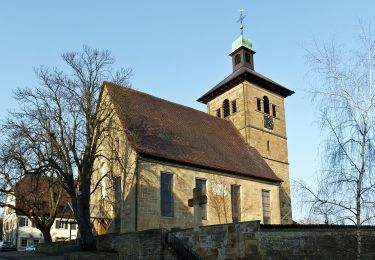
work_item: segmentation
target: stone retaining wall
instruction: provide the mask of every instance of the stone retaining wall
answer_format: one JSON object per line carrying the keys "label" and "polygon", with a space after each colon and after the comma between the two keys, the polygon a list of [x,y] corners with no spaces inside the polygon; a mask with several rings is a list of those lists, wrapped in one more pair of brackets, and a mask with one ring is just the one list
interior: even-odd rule
{"label": "stone retaining wall", "polygon": [[[173,234],[205,259],[297,259],[355,259],[356,240],[355,235],[355,227],[317,225],[313,226],[291,225],[260,225],[258,220],[236,224],[231,224],[207,226],[201,227],[197,233],[193,229],[189,229],[173,232]],[[363,234],[362,243],[363,259],[375,259],[375,227],[364,227],[362,233]]]}
{"label": "stone retaining wall", "polygon": [[99,236],[97,238],[97,249],[101,251],[114,251],[118,253],[120,259],[159,259],[172,260],[176,259],[168,248],[163,245],[162,240],[163,231],[159,229],[153,229],[144,231],[120,234],[110,234]]}

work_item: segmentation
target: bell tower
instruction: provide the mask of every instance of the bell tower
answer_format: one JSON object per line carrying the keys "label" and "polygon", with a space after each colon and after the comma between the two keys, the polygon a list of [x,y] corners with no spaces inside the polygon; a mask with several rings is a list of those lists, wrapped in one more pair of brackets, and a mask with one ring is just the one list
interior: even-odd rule
{"label": "bell tower", "polygon": [[281,223],[284,224],[292,223],[292,217],[290,193],[289,167],[287,147],[287,142],[285,118],[284,99],[294,93],[294,92],[279,84],[254,70],[254,52],[251,40],[243,36],[243,26],[242,21],[244,17],[241,13],[241,34],[233,43],[230,55],[232,59],[233,69],[231,74],[197,100],[207,105],[209,114],[231,121],[241,134],[248,145],[255,147],[278,177],[283,180],[280,186],[279,197],[280,195]]}

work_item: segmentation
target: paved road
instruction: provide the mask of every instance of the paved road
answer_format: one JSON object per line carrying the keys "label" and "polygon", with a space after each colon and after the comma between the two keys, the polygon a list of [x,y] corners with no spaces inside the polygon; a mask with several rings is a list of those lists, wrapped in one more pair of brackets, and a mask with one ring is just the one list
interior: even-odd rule
{"label": "paved road", "polygon": [[17,252],[14,251],[10,252],[0,252],[0,260],[28,260],[26,259],[35,260],[47,260],[51,259],[52,260],[62,260],[65,258],[62,256],[48,256],[40,253],[32,252],[25,252],[21,251]]}

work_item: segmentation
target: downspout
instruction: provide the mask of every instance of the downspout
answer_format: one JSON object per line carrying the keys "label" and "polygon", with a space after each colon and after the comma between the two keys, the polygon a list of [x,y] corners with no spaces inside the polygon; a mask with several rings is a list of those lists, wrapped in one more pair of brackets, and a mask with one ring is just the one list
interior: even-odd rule
{"label": "downspout", "polygon": [[138,202],[139,180],[138,163],[139,165],[139,156],[137,153],[136,162],[135,173],[136,177],[135,190],[135,223],[134,222],[135,231],[138,231]]}

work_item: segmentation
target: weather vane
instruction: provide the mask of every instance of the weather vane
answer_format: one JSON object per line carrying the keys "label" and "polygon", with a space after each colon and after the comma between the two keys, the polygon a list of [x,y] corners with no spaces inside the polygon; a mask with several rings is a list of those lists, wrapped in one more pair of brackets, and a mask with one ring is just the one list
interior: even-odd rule
{"label": "weather vane", "polygon": [[243,36],[243,27],[244,29],[243,20],[245,19],[246,15],[244,15],[244,9],[241,9],[240,12],[240,16],[238,20],[236,21],[240,23],[241,36],[242,34]]}

